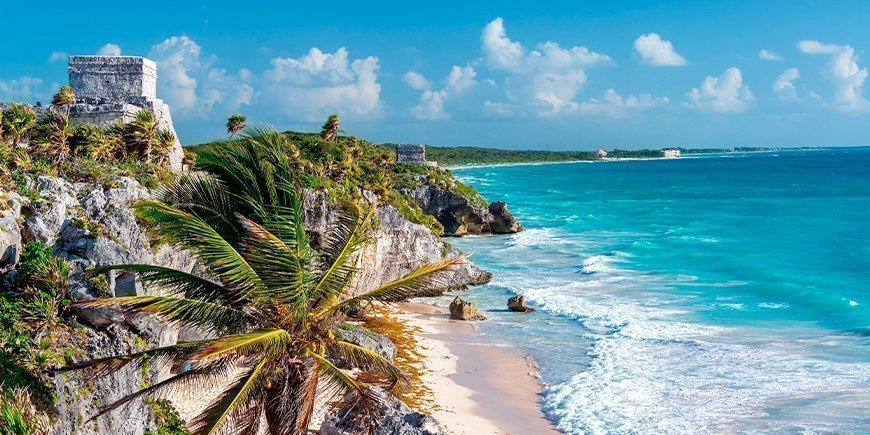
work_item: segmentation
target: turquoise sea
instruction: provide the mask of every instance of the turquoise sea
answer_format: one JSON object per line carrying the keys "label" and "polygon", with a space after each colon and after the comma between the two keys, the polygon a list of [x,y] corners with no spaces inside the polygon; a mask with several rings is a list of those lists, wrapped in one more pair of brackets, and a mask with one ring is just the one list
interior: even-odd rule
{"label": "turquoise sea", "polygon": [[[452,244],[471,254],[476,263],[495,274],[492,283],[463,294],[486,311],[490,319],[480,323],[481,341],[518,346],[535,359],[546,387],[540,406],[567,433],[870,432],[870,148],[716,155],[677,159],[465,168],[454,171],[491,201],[504,200],[528,231],[513,235],[451,239]],[[507,297],[522,293],[536,312],[524,315],[505,311]]]}

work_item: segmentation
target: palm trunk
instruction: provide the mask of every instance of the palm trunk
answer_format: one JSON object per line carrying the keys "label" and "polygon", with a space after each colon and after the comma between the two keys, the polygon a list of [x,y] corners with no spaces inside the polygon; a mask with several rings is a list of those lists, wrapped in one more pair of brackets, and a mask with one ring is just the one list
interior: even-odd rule
{"label": "palm trunk", "polygon": [[313,412],[318,381],[318,377],[312,360],[288,360],[283,366],[272,385],[267,391],[268,396],[265,413],[270,435],[302,435],[307,433]]}

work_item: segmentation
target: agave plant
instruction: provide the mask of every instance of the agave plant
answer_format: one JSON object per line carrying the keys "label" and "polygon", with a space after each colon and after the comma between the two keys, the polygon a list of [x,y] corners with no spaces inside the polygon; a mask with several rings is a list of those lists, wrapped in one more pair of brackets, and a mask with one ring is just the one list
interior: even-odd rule
{"label": "agave plant", "polygon": [[331,142],[336,142],[337,139],[340,132],[340,127],[339,118],[337,114],[331,114],[328,118],[324,124],[320,135],[321,139]]}
{"label": "agave plant", "polygon": [[383,397],[368,383],[336,367],[325,355],[340,355],[383,381],[381,386],[392,392],[405,387],[407,379],[390,361],[369,350],[337,338],[333,333],[352,308],[374,301],[397,301],[443,282],[446,270],[463,261],[463,257],[448,258],[416,268],[405,276],[365,292],[351,284],[360,258],[356,253],[366,243],[373,224],[373,208],[344,202],[340,216],[317,249],[313,248],[303,225],[303,211],[294,180],[294,163],[285,151],[294,148],[284,135],[271,130],[254,130],[231,142],[199,150],[196,166],[208,175],[193,175],[172,181],[161,190],[156,199],[137,204],[136,213],[158,239],[191,251],[207,272],[203,277],[159,266],[127,264],[96,269],[93,274],[121,271],[136,273],[145,285],[162,287],[165,296],[133,296],[80,302],[85,307],[117,306],[131,314],[147,314],[185,326],[205,328],[217,338],[172,345],[131,354],[78,363],[68,369],[93,369],[99,374],[125,367],[184,365],[191,368],[126,397],[100,411],[106,413],[139,397],[156,397],[178,388],[194,391],[206,385],[230,383],[203,411],[189,422],[189,429],[196,434],[229,433],[255,433],[264,428],[271,434],[299,434],[307,432],[318,393],[340,408],[346,420],[362,431]]}
{"label": "agave plant", "polygon": [[244,129],[246,125],[247,118],[245,116],[238,114],[232,114],[228,119],[226,124],[227,132],[230,136],[233,136]]}

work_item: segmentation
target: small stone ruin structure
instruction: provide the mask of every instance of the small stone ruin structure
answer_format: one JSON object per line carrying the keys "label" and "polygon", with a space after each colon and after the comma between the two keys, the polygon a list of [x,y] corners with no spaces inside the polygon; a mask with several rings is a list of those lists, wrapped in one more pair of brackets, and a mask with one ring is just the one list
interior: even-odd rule
{"label": "small stone ruin structure", "polygon": [[130,122],[140,110],[147,109],[153,111],[161,128],[171,130],[176,139],[169,156],[169,167],[174,170],[181,169],[183,152],[172,122],[169,106],[157,97],[157,63],[143,57],[125,56],[69,56],[69,82],[74,91],[76,102],[70,113],[72,122],[98,125],[105,127],[117,121]]}
{"label": "small stone ruin structure", "polygon": [[396,146],[397,162],[399,164],[426,165],[431,166],[437,166],[437,162],[426,160],[425,152],[425,148],[423,145],[409,144],[401,144]]}

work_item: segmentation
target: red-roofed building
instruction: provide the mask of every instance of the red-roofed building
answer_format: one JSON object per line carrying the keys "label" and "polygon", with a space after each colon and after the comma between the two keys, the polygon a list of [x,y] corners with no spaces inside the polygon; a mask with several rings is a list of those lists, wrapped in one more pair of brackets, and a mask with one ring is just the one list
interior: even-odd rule
{"label": "red-roofed building", "polygon": [[595,155],[595,159],[599,159],[598,160],[607,158],[607,152],[602,149],[600,149],[596,151]]}

